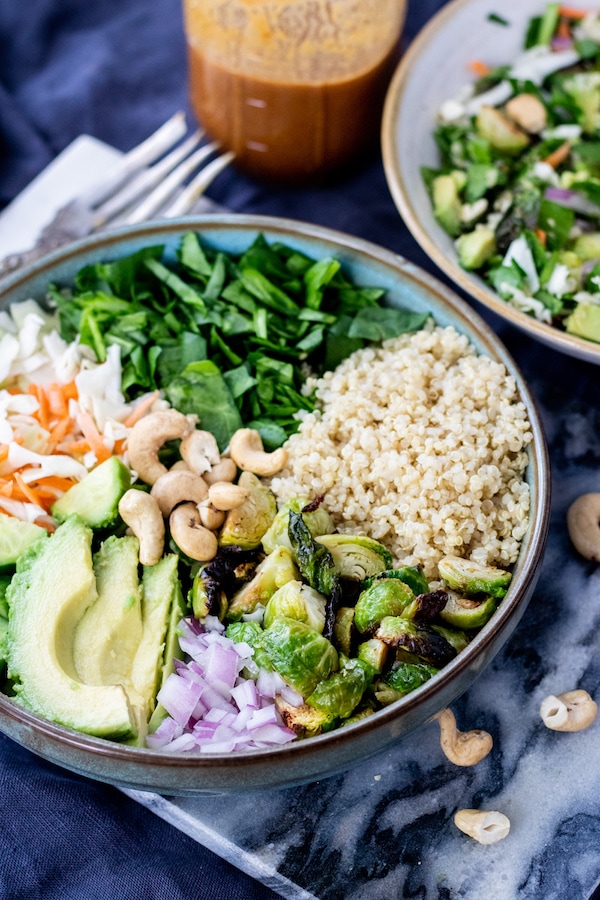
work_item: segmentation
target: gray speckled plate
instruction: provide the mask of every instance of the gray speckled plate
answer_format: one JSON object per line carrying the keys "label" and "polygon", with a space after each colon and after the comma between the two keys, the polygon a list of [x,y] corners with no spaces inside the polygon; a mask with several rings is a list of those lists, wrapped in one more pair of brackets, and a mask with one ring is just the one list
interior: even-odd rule
{"label": "gray speckled plate", "polygon": [[[385,173],[391,193],[402,218],[418,242],[440,269],[473,298],[533,337],[561,352],[600,365],[600,344],[567,333],[539,321],[507,304],[478,276],[460,267],[452,240],[434,218],[429,197],[421,176],[421,166],[439,167],[439,157],[433,135],[437,111],[443,102],[452,97],[474,77],[469,69],[469,61],[482,60],[492,68],[512,61],[521,49],[527,23],[531,17],[543,11],[546,5],[543,0],[452,0],[435,15],[416,38],[401,61],[392,80],[385,103],[381,136]],[[581,5],[586,9],[600,9],[600,0],[587,0]],[[501,25],[489,20],[491,13],[501,15],[509,24]]]}
{"label": "gray speckled plate", "polygon": [[352,763],[382,750],[406,733],[424,723],[464,692],[510,637],[525,610],[536,581],[549,526],[550,486],[546,445],[538,412],[520,373],[499,339],[471,309],[438,281],[405,260],[377,246],[331,230],[283,219],[237,215],[214,215],[179,221],[150,223],[88,238],[62,249],[4,280],[0,285],[0,307],[30,297],[43,299],[47,283],[69,284],[83,264],[117,258],[150,244],[162,244],[172,252],[185,232],[193,229],[212,245],[236,254],[246,248],[260,231],[270,240],[281,240],[313,256],[337,256],[354,281],[386,287],[388,303],[431,313],[440,325],[453,325],[468,337],[478,350],[502,362],[515,378],[533,429],[528,476],[532,499],[531,519],[508,594],[490,621],[456,659],[418,690],[361,722],[330,733],[267,751],[196,757],[161,753],[93,738],[53,724],[21,708],[6,696],[0,695],[0,729],[10,737],[41,756],[81,774],[124,787],[174,794],[238,791],[264,787],[290,785],[318,779],[350,767]]}

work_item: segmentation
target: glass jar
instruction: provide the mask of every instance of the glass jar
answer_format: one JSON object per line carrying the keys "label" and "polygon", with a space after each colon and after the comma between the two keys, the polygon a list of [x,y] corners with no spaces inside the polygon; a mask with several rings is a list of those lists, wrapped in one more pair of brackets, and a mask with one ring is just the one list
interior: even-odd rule
{"label": "glass jar", "polygon": [[399,42],[405,17],[406,0],[183,0],[189,63],[190,97],[193,110],[208,134],[236,154],[236,165],[255,176],[289,182],[302,181],[336,170],[378,143],[381,111],[387,86],[397,61]]}

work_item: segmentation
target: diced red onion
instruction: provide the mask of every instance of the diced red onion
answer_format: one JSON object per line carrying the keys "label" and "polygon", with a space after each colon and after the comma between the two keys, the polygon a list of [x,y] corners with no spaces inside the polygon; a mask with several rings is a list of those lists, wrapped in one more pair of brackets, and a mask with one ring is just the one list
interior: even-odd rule
{"label": "diced red onion", "polygon": [[[190,658],[188,662],[174,660],[175,671],[166,680],[156,698],[169,714],[153,734],[146,737],[147,745],[150,749],[192,753],[227,753],[281,745],[295,739],[296,733],[284,726],[273,700],[279,693],[290,703],[297,704],[303,700],[277,673],[260,671],[252,659],[253,649],[246,643],[238,645],[223,635],[224,628],[217,618],[208,627],[187,616],[180,624],[180,645]],[[257,682],[238,674],[243,670],[247,672],[250,666],[257,672]]]}

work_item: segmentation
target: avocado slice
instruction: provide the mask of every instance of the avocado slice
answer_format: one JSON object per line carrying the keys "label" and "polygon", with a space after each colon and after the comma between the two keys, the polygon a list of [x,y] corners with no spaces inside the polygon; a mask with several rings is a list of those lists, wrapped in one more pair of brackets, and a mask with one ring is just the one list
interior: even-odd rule
{"label": "avocado slice", "polygon": [[600,342],[600,306],[588,303],[578,303],[572,313],[565,321],[565,328],[568,333],[582,337],[595,342]]}
{"label": "avocado slice", "polygon": [[139,557],[139,540],[133,536],[116,537],[111,535],[101,546],[93,558],[93,566],[96,577],[97,599],[86,611],[74,632],[73,655],[76,670],[82,680],[89,684],[119,684],[130,686],[133,660],[142,636],[141,590],[138,575]]}
{"label": "avocado slice", "polygon": [[576,254],[580,261],[585,261],[594,260],[600,258],[600,233],[596,232],[588,232],[578,236],[573,243],[572,250]]}
{"label": "avocado slice", "polygon": [[472,231],[459,236],[456,242],[456,246],[460,263],[462,267],[468,270],[474,270],[480,268],[496,251],[495,235],[493,229],[486,226],[479,226]]}
{"label": "avocado slice", "polygon": [[177,624],[185,614],[178,574],[178,558],[176,554],[167,554],[155,566],[144,566],[142,580],[143,591],[142,610],[142,635],[133,663],[131,677],[133,688],[145,711],[146,722],[154,709],[156,694],[160,686],[173,669],[173,659],[175,655],[181,655],[175,632]]}
{"label": "avocado slice", "polygon": [[17,563],[17,570],[8,589],[10,613],[8,632],[8,675],[13,680],[17,703],[45,718],[84,733],[107,738],[124,739],[136,734],[136,721],[125,690],[121,685],[86,685],[78,676],[73,658],[73,638],[76,625],[97,597],[96,583],[91,552],[92,530],[79,518],[73,515],[47,539],[37,542]]}
{"label": "avocado slice", "polygon": [[454,238],[461,232],[461,212],[462,206],[456,180],[452,174],[435,176],[431,185],[433,209],[434,216],[447,233]]}
{"label": "avocado slice", "polygon": [[48,532],[44,528],[33,523],[28,522],[0,513],[0,572],[14,571],[17,560],[22,555],[37,541],[48,537]]}
{"label": "avocado slice", "polygon": [[113,456],[91,470],[87,476],[73,486],[52,505],[51,514],[62,523],[69,515],[76,514],[89,526],[96,529],[110,526],[117,520],[119,500],[130,487],[131,478],[129,469],[118,456]]}
{"label": "avocado slice", "polygon": [[[150,574],[150,566],[145,572],[145,596],[151,591],[158,601],[161,590],[161,581],[168,598],[168,616],[166,622],[166,632],[164,636],[164,649],[159,659],[156,688],[150,702],[151,715],[148,722],[148,732],[153,733],[167,715],[166,710],[159,704],[155,705],[155,696],[174,669],[174,660],[183,656],[179,643],[179,623],[186,613],[185,603],[177,573],[178,557],[173,555],[162,558],[170,561],[166,564],[162,561],[151,569],[158,570]],[[143,694],[144,688],[143,671],[149,674],[152,661],[150,647],[146,656],[144,640],[134,667],[134,683],[138,692]],[[159,613],[157,608],[152,615],[153,620],[158,620]],[[148,578],[157,580],[150,589]],[[150,687],[150,677],[146,681],[148,691]],[[152,631],[149,626],[148,635]],[[152,640],[148,642],[152,646]]]}

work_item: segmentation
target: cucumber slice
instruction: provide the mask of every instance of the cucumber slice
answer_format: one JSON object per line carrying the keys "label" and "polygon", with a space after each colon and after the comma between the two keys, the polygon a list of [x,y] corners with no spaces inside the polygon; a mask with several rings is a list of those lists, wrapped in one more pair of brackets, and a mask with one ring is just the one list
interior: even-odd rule
{"label": "cucumber slice", "polygon": [[48,536],[48,532],[43,527],[0,513],[0,573],[10,569],[14,569],[17,559],[27,551],[32,544]]}
{"label": "cucumber slice", "polygon": [[122,496],[130,487],[131,479],[129,470],[119,457],[114,456],[99,465],[55,502],[51,510],[52,514],[60,523],[73,514],[77,514],[91,528],[102,528],[112,525],[118,517],[118,505]]}

